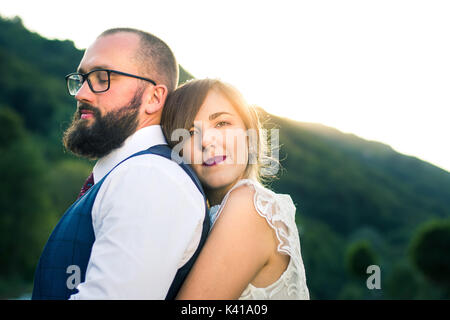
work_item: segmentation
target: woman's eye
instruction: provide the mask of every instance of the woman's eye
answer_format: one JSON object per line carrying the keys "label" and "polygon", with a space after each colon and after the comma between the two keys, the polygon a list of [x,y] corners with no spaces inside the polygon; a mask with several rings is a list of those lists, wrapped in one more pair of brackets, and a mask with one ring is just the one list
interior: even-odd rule
{"label": "woman's eye", "polygon": [[216,126],[217,127],[221,128],[220,127],[229,125],[230,123],[226,121],[221,121],[217,123]]}
{"label": "woman's eye", "polygon": [[191,137],[192,136],[193,136],[198,133],[196,130],[190,130],[189,132]]}

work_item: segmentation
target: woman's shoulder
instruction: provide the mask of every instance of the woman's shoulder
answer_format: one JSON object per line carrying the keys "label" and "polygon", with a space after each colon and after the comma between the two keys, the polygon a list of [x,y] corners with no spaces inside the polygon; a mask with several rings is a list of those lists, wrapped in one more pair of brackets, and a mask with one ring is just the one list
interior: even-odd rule
{"label": "woman's shoulder", "polygon": [[293,250],[296,251],[296,247],[299,240],[298,237],[298,229],[295,220],[296,208],[291,197],[289,195],[276,193],[259,183],[249,179],[241,180],[235,185],[236,190],[240,189],[247,192],[247,194],[253,191],[253,207],[258,214],[266,220],[266,224],[275,232],[278,239],[278,251],[283,252],[292,256]]}
{"label": "woman's shoulder", "polygon": [[248,206],[253,203],[253,199],[255,194],[255,189],[253,186],[253,182],[247,179],[243,180],[240,180],[228,191],[219,205],[212,206],[210,209],[210,214],[212,225],[217,221],[217,219],[222,213],[226,207],[228,208],[235,205],[242,208],[244,205]]}
{"label": "woman's shoulder", "polygon": [[295,214],[296,208],[290,195],[276,193],[258,182],[250,179],[241,179],[230,191],[231,194],[234,190],[240,190],[238,194],[241,197],[245,195],[248,197],[251,196],[253,200],[253,205],[259,214],[271,219],[274,215],[283,217],[283,219],[295,220]]}
{"label": "woman's shoulder", "polygon": [[255,188],[254,186],[255,182],[249,179],[243,179],[241,180],[240,180],[229,190],[227,194],[228,198],[232,198],[241,200],[242,201],[250,199],[254,196],[255,192]]}
{"label": "woman's shoulder", "polygon": [[268,228],[267,224],[263,222],[258,211],[255,200],[260,192],[259,187],[255,181],[245,179],[239,181],[229,190],[219,206],[215,206],[210,209],[211,225],[211,229],[219,219],[223,220],[224,218],[228,221],[234,221],[235,224],[246,224],[255,228],[259,228],[262,231]]}
{"label": "woman's shoulder", "polygon": [[260,216],[263,217],[271,224],[272,220],[282,220],[288,223],[295,223],[295,213],[296,209],[290,196],[285,194],[278,194],[265,187],[259,182],[249,179],[242,179],[237,182],[228,192],[224,198],[220,206],[213,207],[211,211],[212,224],[216,221],[217,217],[221,215],[222,211],[228,207],[241,208],[239,211],[243,211],[254,214],[255,213]]}
{"label": "woman's shoulder", "polygon": [[257,181],[250,179],[241,179],[230,189],[226,197],[233,197],[244,198],[242,197],[254,199],[258,197],[263,197],[269,200],[269,199],[273,201],[277,201],[277,194],[271,190],[265,187]]}
{"label": "woman's shoulder", "polygon": [[226,211],[228,215],[233,214],[238,215],[240,220],[245,219],[254,219],[256,215],[255,214],[257,210],[254,205],[254,198],[257,193],[256,188],[252,185],[254,184],[241,180],[231,189],[230,189],[226,196],[223,200],[219,210]]}

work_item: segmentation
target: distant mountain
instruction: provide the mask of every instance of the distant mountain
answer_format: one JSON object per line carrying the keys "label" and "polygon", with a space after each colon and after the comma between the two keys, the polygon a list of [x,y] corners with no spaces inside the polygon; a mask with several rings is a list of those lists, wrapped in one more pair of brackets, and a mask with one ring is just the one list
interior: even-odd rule
{"label": "distant mountain", "polygon": [[[416,158],[399,154],[387,145],[362,139],[352,134],[345,134],[335,129],[318,124],[299,122],[261,112],[266,128],[279,128],[281,171],[269,184],[277,192],[290,194],[297,207],[297,218],[308,284],[312,298],[336,299],[341,298],[403,298],[394,288],[404,279],[398,275],[407,275],[418,287],[413,297],[430,297],[435,290],[424,282],[420,274],[409,264],[408,247],[412,236],[424,222],[434,219],[450,219],[450,173]],[[61,143],[61,136],[75,109],[74,99],[66,93],[64,75],[75,70],[83,54],[71,41],[48,40],[24,28],[20,18],[4,19],[0,18],[0,119],[3,129],[20,132],[15,145],[13,140],[0,147],[0,151],[13,157],[12,150],[20,150],[22,143],[29,148],[19,154],[33,154],[33,159],[42,159],[39,167],[33,167],[33,174],[47,180],[43,195],[39,195],[43,208],[53,207],[46,221],[57,221],[56,211],[59,215],[71,202],[92,166],[91,162],[76,158],[64,152]],[[32,281],[31,267],[20,269],[21,255],[29,255],[26,261],[36,261],[51,228],[36,230],[20,221],[21,207],[11,210],[11,203],[22,204],[38,196],[25,196],[19,182],[11,176],[2,186],[9,189],[0,192],[17,198],[11,199],[0,196],[0,229],[10,233],[1,239],[12,239],[33,231],[40,240],[10,254],[4,242],[0,242],[0,256],[8,255],[8,267],[0,268],[0,283],[9,283],[13,287],[18,275],[26,281]],[[368,292],[364,281],[355,280],[347,270],[346,262],[349,246],[359,241],[368,241],[378,260],[382,273],[382,292]],[[6,162],[0,162],[0,172],[9,172],[11,163],[18,163],[22,166],[33,165],[24,161],[17,162],[12,158]],[[193,77],[181,66],[180,83]],[[9,223],[10,227],[2,229],[1,223]],[[0,287],[0,297],[13,291],[3,292]]]}
{"label": "distant mountain", "polygon": [[384,232],[394,231],[401,227],[412,226],[431,218],[442,218],[450,216],[450,173],[440,168],[416,158],[398,153],[389,146],[378,142],[364,140],[353,134],[345,134],[335,129],[320,124],[304,123],[271,116],[276,126],[280,128],[281,156],[286,158],[283,164],[287,172],[274,186],[286,191],[284,181],[292,186],[292,190],[302,190],[295,197],[306,206],[304,214],[329,222],[339,233],[347,234],[363,223]]}

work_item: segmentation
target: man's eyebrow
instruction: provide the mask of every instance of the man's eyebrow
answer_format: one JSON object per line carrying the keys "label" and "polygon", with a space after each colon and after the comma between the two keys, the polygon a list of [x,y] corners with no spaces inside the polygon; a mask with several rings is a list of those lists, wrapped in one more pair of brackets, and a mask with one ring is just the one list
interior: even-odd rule
{"label": "man's eyebrow", "polygon": [[224,114],[232,115],[231,113],[225,112],[216,112],[218,113],[214,113],[209,116],[209,119],[210,121],[215,119],[220,116]]}
{"label": "man's eyebrow", "polygon": [[[89,69],[89,71],[90,71],[98,69],[111,69],[111,67],[106,65],[98,65],[96,66],[95,66]],[[87,73],[87,71],[85,71],[85,69],[81,67],[82,68],[78,68],[77,71],[79,73]]]}

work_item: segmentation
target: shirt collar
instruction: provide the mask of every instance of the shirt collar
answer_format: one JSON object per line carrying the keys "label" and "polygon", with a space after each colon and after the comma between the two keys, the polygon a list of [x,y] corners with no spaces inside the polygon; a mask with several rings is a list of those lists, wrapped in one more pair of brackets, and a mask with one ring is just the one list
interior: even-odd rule
{"label": "shirt collar", "polygon": [[162,144],[167,144],[160,125],[152,125],[140,129],[126,139],[121,147],[115,149],[108,154],[97,161],[93,169],[94,182],[98,182],[111,170],[119,163],[123,160],[135,153],[149,148],[155,145]]}

